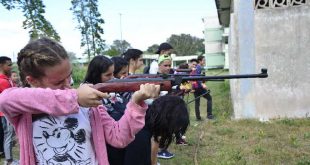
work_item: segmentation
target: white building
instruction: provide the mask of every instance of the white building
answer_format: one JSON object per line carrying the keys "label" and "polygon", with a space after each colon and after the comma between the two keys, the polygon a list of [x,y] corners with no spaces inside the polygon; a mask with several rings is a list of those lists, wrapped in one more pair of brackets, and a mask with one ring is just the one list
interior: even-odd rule
{"label": "white building", "polygon": [[227,46],[226,46],[228,42],[227,37],[228,34],[226,29],[226,32],[223,27],[219,24],[219,20],[217,16],[209,16],[203,18],[204,28],[204,36],[205,40],[204,42],[205,46],[206,66],[208,68],[224,68],[228,69],[228,51]]}

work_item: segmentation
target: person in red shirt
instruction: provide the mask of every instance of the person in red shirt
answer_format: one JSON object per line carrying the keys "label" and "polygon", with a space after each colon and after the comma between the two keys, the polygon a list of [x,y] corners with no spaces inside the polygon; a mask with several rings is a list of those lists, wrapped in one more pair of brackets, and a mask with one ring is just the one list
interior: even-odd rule
{"label": "person in red shirt", "polygon": [[[3,90],[10,87],[10,84],[8,80],[7,73],[5,72],[9,72],[11,68],[9,67],[11,66],[7,65],[11,60],[10,58],[2,56],[1,58],[0,56],[0,71],[1,69],[0,78],[0,94],[1,94]],[[4,134],[2,126],[2,123],[0,119],[0,153],[1,157],[4,156],[4,152],[3,143]],[[4,117],[4,116],[2,112],[0,112],[0,118]]]}
{"label": "person in red shirt", "polygon": [[12,87],[12,83],[9,78],[11,74],[12,64],[12,62],[10,58],[5,56],[1,56],[0,59],[0,93],[1,93],[6,89]]}
{"label": "person in red shirt", "polygon": [[[2,151],[4,151],[6,161],[5,159],[4,165],[5,164],[11,165],[18,164],[18,161],[14,160],[13,159],[12,150],[13,146],[13,142],[14,130],[13,126],[7,121],[2,112],[0,113],[1,123],[0,121],[3,134],[3,137],[0,137],[0,150],[1,152],[1,147],[3,147]],[[5,56],[1,56],[0,59],[0,94],[6,89],[14,86],[13,83],[10,78],[11,74],[12,66],[12,62],[10,58]]]}

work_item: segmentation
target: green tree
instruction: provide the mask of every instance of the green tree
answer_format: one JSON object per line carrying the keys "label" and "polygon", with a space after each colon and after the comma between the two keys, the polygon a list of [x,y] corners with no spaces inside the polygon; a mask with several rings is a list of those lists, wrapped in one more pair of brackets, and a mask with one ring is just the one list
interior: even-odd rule
{"label": "green tree", "polygon": [[29,35],[31,40],[40,38],[44,36],[55,39],[55,40],[60,41],[60,37],[49,21],[47,21],[43,15],[45,12],[45,6],[42,1],[43,0],[1,0],[1,3],[6,9],[11,10],[16,9],[14,8],[21,9],[23,13],[26,18],[27,19],[23,21],[23,28],[29,30]]}
{"label": "green tree", "polygon": [[111,56],[111,57],[120,55],[121,53],[117,50],[115,48],[111,48],[107,50],[107,52],[106,50],[104,54],[107,55]]}
{"label": "green tree", "polygon": [[124,53],[127,49],[131,48],[130,42],[129,44],[126,40],[114,40],[113,42],[113,46],[112,44],[111,48],[117,50],[119,53],[120,54]]}
{"label": "green tree", "polygon": [[104,24],[104,20],[101,17],[101,15],[98,10],[97,0],[71,0],[72,7],[69,9],[72,10],[76,20],[77,20],[78,24],[77,28],[80,30],[82,36],[81,43],[81,47],[86,47],[86,52],[85,50],[84,54],[87,54],[89,61],[92,56],[94,56],[99,55],[103,53],[106,46],[105,44],[105,40],[102,39],[101,36],[104,32],[102,27],[100,27]]}
{"label": "green tree", "polygon": [[159,45],[158,44],[154,44],[150,46],[149,46],[147,50],[148,53],[154,54],[158,49]]}
{"label": "green tree", "polygon": [[75,60],[79,59],[77,58],[75,53],[73,52],[67,52],[69,57],[69,60],[72,62]]}
{"label": "green tree", "polygon": [[198,38],[190,35],[191,34],[182,34],[178,35],[172,34],[167,40],[167,42],[171,44],[176,52],[177,55],[180,56],[190,55],[197,54],[201,54],[204,52],[204,48],[203,39]]}
{"label": "green tree", "polygon": [[120,55],[128,49],[131,48],[130,42],[129,44],[126,40],[114,40],[113,43],[107,51],[105,51],[105,54],[111,56],[115,56]]}

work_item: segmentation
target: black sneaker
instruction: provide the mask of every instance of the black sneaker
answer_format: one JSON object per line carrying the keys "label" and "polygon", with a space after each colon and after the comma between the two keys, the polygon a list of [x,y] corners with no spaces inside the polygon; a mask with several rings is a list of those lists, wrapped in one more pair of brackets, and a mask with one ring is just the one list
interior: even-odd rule
{"label": "black sneaker", "polygon": [[185,140],[181,138],[180,140],[176,141],[176,145],[181,145],[185,146],[189,144],[185,141]]}
{"label": "black sneaker", "polygon": [[209,115],[208,114],[207,119],[211,119],[209,120],[214,119],[214,116],[213,115]]}
{"label": "black sneaker", "polygon": [[158,158],[167,159],[173,158],[174,156],[174,154],[167,151],[167,150],[163,150],[159,152],[158,151],[157,156]]}

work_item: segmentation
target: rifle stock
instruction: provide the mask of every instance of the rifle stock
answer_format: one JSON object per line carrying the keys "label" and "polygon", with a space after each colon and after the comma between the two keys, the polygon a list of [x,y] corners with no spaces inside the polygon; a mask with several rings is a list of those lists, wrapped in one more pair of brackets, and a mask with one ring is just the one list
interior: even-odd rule
{"label": "rifle stock", "polygon": [[[145,79],[147,80],[135,81],[123,81],[126,79],[114,79],[116,80],[111,80],[107,82],[103,83],[99,83],[94,85],[93,87],[98,90],[102,92],[132,92],[137,91],[140,89],[140,85],[148,83],[151,84],[160,85],[160,90],[163,91],[170,91],[172,87],[171,82],[170,80],[157,79],[153,80]],[[131,80],[133,79],[128,79]]]}

